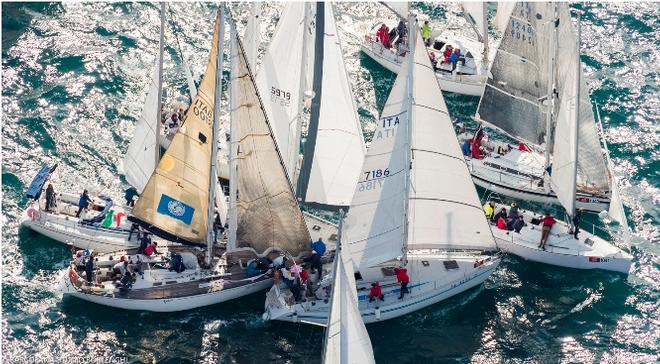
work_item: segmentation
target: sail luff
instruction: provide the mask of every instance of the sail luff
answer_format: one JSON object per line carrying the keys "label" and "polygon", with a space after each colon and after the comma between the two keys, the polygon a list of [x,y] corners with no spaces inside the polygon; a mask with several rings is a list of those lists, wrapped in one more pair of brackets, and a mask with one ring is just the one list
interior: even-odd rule
{"label": "sail luff", "polygon": [[406,125],[406,135],[405,139],[406,159],[405,169],[406,173],[405,178],[405,187],[406,195],[404,201],[404,226],[403,233],[404,239],[401,250],[404,264],[407,263],[407,255],[409,235],[409,230],[410,218],[409,214],[410,210],[410,195],[412,159],[412,131],[413,115],[412,111],[414,100],[414,81],[413,72],[415,57],[414,58],[416,47],[418,46],[417,41],[418,36],[417,31],[416,17],[411,13],[408,20],[408,42],[409,52],[407,68],[408,68],[407,89],[407,112],[409,116],[409,121]]}
{"label": "sail luff", "polygon": [[571,201],[573,202],[571,208],[567,210],[571,217],[575,216],[576,210],[575,202],[577,185],[579,141],[579,128],[581,101],[580,94],[582,73],[581,66],[580,52],[581,32],[581,26],[580,17],[578,14],[578,26],[576,43],[575,45],[576,49],[575,53],[577,58],[576,63],[576,73],[575,88],[576,92],[575,99],[575,114],[574,129],[572,135],[573,143],[574,147],[572,159],[574,164],[571,176],[572,177],[571,190]]}
{"label": "sail luff", "polygon": [[[310,116],[307,138],[305,144],[302,167],[297,180],[295,178],[291,181],[297,185],[297,196],[300,200],[305,201],[315,152],[321,109],[321,100],[323,96],[324,55],[325,9],[324,2],[316,2],[316,9],[315,39],[314,46],[313,79],[312,86],[314,94],[311,105]],[[298,115],[302,117],[302,106]],[[306,57],[306,51],[303,51],[303,57]],[[301,78],[301,88],[303,83],[304,78]],[[302,63],[304,65],[308,62],[304,60]],[[301,94],[305,92],[301,89]],[[304,44],[303,49],[306,49]],[[302,74],[305,74],[303,69]]]}
{"label": "sail luff", "polygon": [[238,84],[232,80],[237,79],[238,71],[238,52],[235,36],[230,36],[230,93],[229,97],[230,103],[230,139],[229,162],[229,195],[228,224],[229,230],[227,240],[227,251],[231,252],[235,250],[237,246],[236,242],[238,221],[237,210],[237,193],[238,179],[237,172],[238,150],[238,117],[237,112],[238,100]]}
{"label": "sail luff", "polygon": [[247,56],[248,54],[248,62],[251,66],[252,69],[256,70],[257,68],[258,51],[261,38],[260,31],[261,1],[255,1],[251,3],[250,14],[248,18],[247,26],[245,31],[244,40]]}
{"label": "sail luff", "polygon": [[159,89],[158,98],[157,116],[156,123],[156,134],[157,144],[155,150],[155,162],[159,161],[160,157],[160,147],[161,131],[162,109],[162,93],[163,71],[164,42],[165,11],[165,1],[161,5],[160,31],[159,46],[159,60],[160,58],[158,69],[158,91]]}
{"label": "sail luff", "polygon": [[[556,61],[555,63],[556,51],[556,36],[558,23],[556,20],[546,24],[551,28],[549,40],[549,52],[550,60],[548,63],[548,71],[550,82],[548,82],[547,95],[546,130],[545,139],[545,155],[544,170],[548,170],[551,162],[551,155],[550,150],[552,150],[552,137],[553,121],[555,106],[555,94],[554,90],[556,89],[555,75]],[[544,187],[548,193],[549,191],[549,177],[546,173]],[[557,19],[557,8],[555,4],[548,4],[548,6],[552,6],[554,10],[554,19]]]}
{"label": "sail luff", "polygon": [[[215,237],[213,226],[215,219],[215,193],[218,181],[217,164],[218,140],[220,133],[220,120],[221,92],[214,92],[213,115],[211,139],[211,161],[209,177],[209,183],[207,219],[207,234],[206,241],[207,245],[206,254],[206,264],[210,265],[212,260]],[[223,3],[219,10],[219,16],[220,28],[216,46],[219,55],[216,60],[215,79],[215,90],[222,90],[222,84],[223,47],[225,28],[225,6]]]}

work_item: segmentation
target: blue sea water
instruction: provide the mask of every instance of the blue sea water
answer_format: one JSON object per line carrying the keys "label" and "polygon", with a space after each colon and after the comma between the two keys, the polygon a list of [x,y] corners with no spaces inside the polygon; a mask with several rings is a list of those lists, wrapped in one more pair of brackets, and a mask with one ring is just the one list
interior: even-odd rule
{"label": "blue sea water", "polygon": [[[317,327],[262,321],[264,294],[192,311],[172,314],[157,314],[116,310],[62,297],[54,285],[70,259],[69,248],[18,226],[26,200],[24,193],[32,176],[44,164],[59,163],[58,185],[79,189],[86,186],[119,197],[125,185],[118,176],[118,165],[139,114],[157,49],[159,20],[158,5],[150,3],[2,3],[2,358],[9,363],[37,357],[56,362],[86,357],[124,359],[131,362],[185,363],[190,362],[320,362],[324,331]],[[599,105],[623,197],[634,233],[630,249],[635,258],[630,275],[570,270],[526,262],[510,255],[485,285],[405,317],[368,326],[378,363],[459,362],[490,363],[652,363],[660,361],[660,230],[660,148],[659,118],[660,52],[660,5],[656,3],[585,3],[572,6],[582,13],[582,58],[593,101]],[[363,33],[384,18],[394,19],[377,3],[343,3],[335,5],[342,43],[356,100],[367,137],[382,108],[395,76],[358,52]],[[173,3],[178,38],[196,77],[205,69],[216,4],[205,3]],[[414,7],[430,18],[435,27],[470,34],[456,3],[414,3]],[[169,31],[165,71],[169,98],[184,92],[180,58]],[[453,117],[468,122],[479,99],[446,93],[446,101]],[[267,3],[265,7],[263,37],[266,42],[274,28],[282,4]],[[244,20],[248,6],[235,3],[232,7],[240,20]]]}

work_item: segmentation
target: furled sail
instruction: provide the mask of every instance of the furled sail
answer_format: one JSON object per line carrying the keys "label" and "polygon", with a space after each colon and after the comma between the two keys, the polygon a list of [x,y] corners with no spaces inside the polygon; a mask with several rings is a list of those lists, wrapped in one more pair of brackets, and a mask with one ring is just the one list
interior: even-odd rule
{"label": "furled sail", "polygon": [[298,182],[298,198],[307,203],[329,206],[346,206],[350,204],[364,159],[365,149],[363,136],[346,70],[332,6],[329,2],[316,3],[317,8],[313,87],[315,96],[312,102],[310,121],[305,146],[303,162]]}
{"label": "furled sail", "polygon": [[300,91],[301,82],[308,84],[308,75],[302,73],[303,63],[308,57],[303,57],[305,38],[304,33],[310,31],[304,24],[306,5],[302,2],[292,2],[286,4],[272,38],[264,55],[256,79],[259,90],[263,97],[264,108],[272,125],[288,174],[291,178],[295,176],[299,158],[301,125],[302,118],[300,106],[303,96]]}
{"label": "furled sail", "polygon": [[495,250],[496,246],[488,223],[483,213],[480,202],[469,172],[463,158],[441,90],[437,82],[425,47],[418,30],[416,30],[413,63],[412,86],[411,154],[408,221],[408,249],[441,249],[445,250],[462,249]]}
{"label": "furled sail", "polygon": [[356,284],[354,276],[353,263],[350,256],[349,247],[341,246],[336,258],[333,276],[333,287],[330,302],[330,308],[326,333],[324,356],[324,363],[330,364],[339,363],[375,363],[370,339],[358,307]]}
{"label": "furled sail", "polygon": [[407,107],[407,67],[402,67],[398,75],[382,112],[366,155],[342,233],[342,242],[350,247],[352,259],[358,269],[373,266],[386,261],[392,260],[403,254],[405,218],[404,214],[405,200],[408,195],[406,184],[407,173],[406,156],[408,152],[407,125],[409,118]]}
{"label": "furled sail", "polygon": [[250,249],[262,255],[273,249],[282,249],[294,255],[309,249],[310,237],[306,224],[290,183],[275,137],[254,80],[248,68],[244,49],[237,35],[233,35],[231,60],[232,64],[231,71],[232,123],[231,130],[233,143],[237,143],[236,168],[237,185],[236,202],[236,240],[230,245],[237,250]]}
{"label": "furled sail", "polygon": [[487,35],[488,28],[487,26],[486,9],[487,3],[483,2],[462,2],[461,6],[466,16],[466,19],[470,22],[472,26],[477,32],[478,38],[482,43]]}
{"label": "furled sail", "polygon": [[218,50],[219,19],[216,19],[212,45],[206,70],[199,87],[198,92],[184,118],[185,124],[179,128],[169,147],[151,176],[137,202],[130,219],[139,223],[152,232],[169,240],[204,245],[206,241],[208,212],[210,171],[212,150],[212,141],[213,105],[216,86],[216,66]]}
{"label": "furled sail", "polygon": [[159,71],[160,57],[157,57],[155,64],[154,71],[150,80],[148,93],[139,119],[137,123],[130,143],[123,161],[124,171],[127,182],[134,187],[138,192],[142,192],[156,166],[156,148],[160,148],[157,137],[158,131],[158,112],[160,92]]}
{"label": "furled sail", "polygon": [[551,4],[545,3],[516,3],[509,19],[507,27],[493,61],[491,68],[492,78],[488,79],[477,110],[476,118],[514,137],[539,146],[545,142],[546,120],[546,113],[539,100],[547,94],[548,76],[546,71],[550,60],[547,34],[551,29],[550,21],[555,14]]}

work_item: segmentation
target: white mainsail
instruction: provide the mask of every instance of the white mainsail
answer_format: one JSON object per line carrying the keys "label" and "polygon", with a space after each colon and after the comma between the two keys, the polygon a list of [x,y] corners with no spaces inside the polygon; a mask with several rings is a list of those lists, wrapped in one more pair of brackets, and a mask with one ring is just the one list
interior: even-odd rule
{"label": "white mainsail", "polygon": [[496,246],[487,221],[483,213],[475,187],[463,158],[441,90],[436,80],[426,49],[417,30],[414,35],[415,41],[412,81],[412,117],[410,129],[411,155],[408,224],[408,249],[441,249],[446,250],[461,249],[495,250]]}
{"label": "white mainsail", "polygon": [[275,137],[254,80],[248,68],[245,51],[233,28],[231,60],[231,134],[232,145],[231,166],[237,170],[231,172],[235,184],[231,189],[231,199],[230,236],[229,246],[235,250],[245,249],[252,250],[259,254],[264,254],[274,249],[282,249],[295,256],[304,251],[308,251],[311,239],[303,216],[292,189]]}
{"label": "white mainsail", "polygon": [[150,177],[133,210],[133,215],[129,219],[138,222],[154,233],[170,240],[206,245],[207,235],[211,156],[212,150],[214,100],[216,88],[216,63],[218,58],[219,16],[216,20],[212,47],[210,51],[208,64],[197,94],[185,116],[186,123],[178,129],[170,145]]}
{"label": "white mainsail", "polygon": [[358,307],[356,284],[354,276],[353,264],[348,246],[339,245],[335,261],[333,276],[333,287],[330,302],[330,308],[326,333],[324,356],[324,363],[328,364],[341,363],[362,364],[375,363],[370,339]]}
{"label": "white mainsail", "polygon": [[511,1],[501,1],[497,3],[497,9],[496,14],[493,20],[493,26],[501,32],[505,31],[509,21],[512,12],[514,7],[515,7],[516,3]]}
{"label": "white mainsail", "polygon": [[580,116],[579,103],[579,63],[576,52],[574,50],[571,54],[565,56],[573,59],[573,67],[564,71],[566,84],[563,91],[555,127],[555,139],[553,155],[553,166],[551,178],[552,188],[564,208],[573,216],[576,202],[575,198],[576,192],[578,140],[577,135],[578,121]]}
{"label": "white mainsail", "polygon": [[408,2],[383,1],[380,2],[391,10],[403,20],[407,19],[408,15],[410,11],[410,3]]}
{"label": "white mainsail", "polygon": [[135,127],[132,138],[123,161],[124,171],[127,182],[134,187],[138,192],[142,192],[156,166],[156,150],[159,146],[157,135],[159,122],[158,117],[159,98],[161,94],[160,89],[159,65],[162,58],[157,57],[155,64],[154,71],[150,80],[148,93],[139,119]]}
{"label": "white mainsail", "polygon": [[304,57],[305,39],[305,32],[310,31],[305,24],[305,12],[308,7],[302,2],[292,2],[286,4],[272,38],[263,57],[256,80],[268,118],[272,121],[272,127],[285,164],[288,175],[293,178],[295,176],[299,158],[301,123],[302,118],[300,105],[304,96],[299,90],[301,83],[309,85],[307,72],[300,72],[305,68],[303,63],[308,57]]}
{"label": "white mainsail", "polygon": [[344,62],[339,36],[331,3],[316,3],[317,8],[316,25],[317,36],[314,44],[317,49],[314,65],[314,89],[315,95],[312,106],[311,117],[305,147],[303,163],[298,182],[298,197],[307,203],[314,203],[328,206],[346,206],[350,204],[364,159],[365,149],[363,136]]}

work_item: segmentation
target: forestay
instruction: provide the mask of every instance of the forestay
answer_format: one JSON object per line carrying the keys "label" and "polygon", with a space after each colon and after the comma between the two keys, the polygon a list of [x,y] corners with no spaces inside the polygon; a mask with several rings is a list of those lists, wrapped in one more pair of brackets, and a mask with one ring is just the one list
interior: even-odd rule
{"label": "forestay", "polygon": [[138,192],[142,192],[156,166],[156,148],[160,148],[157,137],[158,131],[158,109],[160,92],[159,83],[159,71],[160,57],[157,57],[155,64],[154,71],[150,79],[149,88],[141,114],[136,126],[130,143],[123,161],[124,171],[127,182],[134,187]]}
{"label": "forestay", "polygon": [[336,259],[333,275],[333,287],[325,341],[324,364],[342,363],[360,364],[365,363],[375,363],[370,339],[358,307],[356,287],[352,260],[348,251],[349,246],[342,246]]}
{"label": "forestay", "polygon": [[178,129],[168,149],[161,159],[146,185],[133,210],[133,215],[130,219],[139,223],[156,234],[170,240],[192,243],[205,244],[207,228],[211,155],[213,112],[213,104],[215,92],[215,73],[218,50],[217,45],[220,19],[216,19],[213,41],[206,70],[199,87],[197,94],[185,116],[186,123]]}
{"label": "forestay", "polygon": [[300,148],[300,135],[302,115],[299,108],[303,95],[300,91],[301,82],[309,86],[309,74],[301,72],[304,61],[309,57],[303,57],[304,39],[304,32],[310,32],[304,23],[306,5],[302,2],[294,2],[286,4],[272,38],[264,55],[256,79],[259,91],[263,97],[264,108],[268,117],[272,122],[272,126],[288,175],[293,179],[298,164]]}
{"label": "forestay", "polygon": [[405,241],[404,228],[404,202],[408,195],[406,187],[406,154],[409,150],[406,131],[408,120],[406,88],[408,67],[402,67],[397,77],[379,120],[365,158],[363,166],[345,222],[345,227],[342,232],[342,241],[350,247],[352,258],[358,268],[367,267],[391,260],[402,254]]}
{"label": "forestay", "polygon": [[496,246],[487,221],[481,207],[477,193],[462,155],[441,90],[434,76],[434,72],[422,40],[417,31],[415,35],[415,42],[412,86],[411,159],[408,224],[408,249],[441,249],[445,250],[462,249],[496,250]]}
{"label": "forestay", "polygon": [[237,142],[237,190],[236,202],[237,226],[235,246],[237,250],[244,249],[254,250],[257,254],[263,254],[277,248],[285,250],[294,255],[309,249],[311,239],[304,219],[287,176],[274,134],[257,91],[256,85],[247,66],[244,50],[236,34],[232,39],[238,45],[232,47],[231,87],[232,107],[231,113],[232,123],[232,140]]}
{"label": "forestay", "polygon": [[483,42],[488,31],[486,13],[486,9],[487,3],[483,2],[462,2],[461,6],[464,12],[466,12],[468,16],[466,16],[467,19],[472,25],[476,30],[478,34],[479,40]]}
{"label": "forestay", "polygon": [[315,93],[306,143],[303,164],[298,183],[299,187],[298,197],[307,203],[335,206],[349,206],[363,163],[365,151],[363,136],[344,62],[339,36],[331,3],[316,3],[318,8],[316,26],[317,31],[315,45],[318,50],[315,55],[313,84]]}
{"label": "forestay", "polygon": [[514,137],[539,146],[545,142],[545,110],[541,108],[539,99],[546,96],[548,79],[547,71],[549,59],[547,34],[551,25],[548,21],[552,19],[554,12],[548,3],[516,3],[491,67],[492,78],[488,79],[477,110],[477,118]]}

